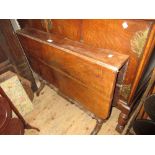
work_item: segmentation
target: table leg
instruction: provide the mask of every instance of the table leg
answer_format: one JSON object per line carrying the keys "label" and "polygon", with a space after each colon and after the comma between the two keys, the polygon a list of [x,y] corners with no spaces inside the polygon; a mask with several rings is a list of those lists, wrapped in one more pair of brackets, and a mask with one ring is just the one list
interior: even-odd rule
{"label": "table leg", "polygon": [[102,126],[105,121],[105,120],[100,119],[96,119],[96,125],[91,133],[91,135],[97,135],[100,130]]}

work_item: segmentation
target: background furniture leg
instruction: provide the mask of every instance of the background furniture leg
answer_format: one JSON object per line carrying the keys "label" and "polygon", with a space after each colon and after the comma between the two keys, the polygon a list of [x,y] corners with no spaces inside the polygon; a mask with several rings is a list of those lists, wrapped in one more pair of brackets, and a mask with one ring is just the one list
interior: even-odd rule
{"label": "background furniture leg", "polygon": [[116,128],[116,132],[117,130],[119,133],[123,133],[122,132],[124,128],[127,123],[128,117],[128,115],[122,112],[121,112],[118,119],[118,123]]}

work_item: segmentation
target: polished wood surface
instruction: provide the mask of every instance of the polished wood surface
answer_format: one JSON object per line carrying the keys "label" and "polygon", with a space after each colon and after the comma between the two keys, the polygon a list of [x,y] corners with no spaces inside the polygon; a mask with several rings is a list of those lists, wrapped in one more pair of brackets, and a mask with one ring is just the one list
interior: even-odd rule
{"label": "polished wood surface", "polygon": [[[45,32],[46,31],[58,34],[64,37],[74,40],[79,41],[92,46],[95,47],[113,50],[118,52],[119,53],[126,54],[130,56],[129,66],[127,69],[127,74],[124,81],[124,85],[128,87],[129,90],[127,95],[122,94],[122,95],[121,99],[126,102],[131,102],[132,99],[136,90],[138,84],[137,80],[134,82],[135,78],[138,79],[139,80],[141,74],[136,74],[137,70],[141,72],[143,72],[139,70],[139,64],[143,65],[147,62],[148,58],[145,57],[145,63],[140,63],[147,40],[151,34],[151,30],[153,25],[153,21],[149,20],[124,20],[126,19],[118,20],[107,20],[97,19],[93,20],[93,19],[86,20],[86,19],[83,20],[79,19],[73,20],[65,19],[67,20],[57,19],[49,19],[49,23],[51,23],[51,26],[48,31],[46,28]],[[28,20],[30,22],[34,24],[32,24],[28,26],[28,22],[25,21],[25,26],[23,23],[22,27],[34,27],[38,29],[37,22],[32,20]],[[142,48],[139,54],[134,51],[133,52],[134,48]],[[135,47],[132,47],[134,43],[131,43],[135,41]],[[147,47],[147,54],[149,50]],[[142,35],[145,34],[144,36]]]}
{"label": "polished wood surface", "polygon": [[62,35],[64,37],[66,37],[73,40],[80,41],[81,36],[81,28],[82,20],[76,19],[64,19],[66,20],[60,19],[54,19],[52,20],[48,19],[42,20],[44,19],[32,19],[34,20],[29,19],[21,20],[23,19],[18,19],[18,21],[20,24],[21,28],[25,28],[29,27],[30,28],[34,28],[48,32],[51,32],[55,34]]}
{"label": "polished wood surface", "polygon": [[45,21],[41,19],[32,19],[34,20],[30,19],[26,19],[22,20],[23,19],[18,19],[19,24],[20,22],[20,27],[23,28],[28,27],[37,28],[37,29],[46,31],[45,25]]}
{"label": "polished wood surface", "polygon": [[82,20],[76,19],[69,19],[65,20],[59,19],[60,20],[54,19],[51,22],[50,20],[51,24],[52,28],[51,28],[50,32],[58,34],[73,40],[80,41],[81,35],[80,37],[81,32],[81,28]]}
{"label": "polished wood surface", "polygon": [[[46,80],[51,83],[59,89],[62,93],[76,101],[83,104],[87,109],[96,114],[97,117],[104,119],[106,119],[109,115],[115,87],[117,74],[120,69],[128,60],[128,56],[120,54],[110,50],[106,50],[99,48],[92,48],[79,42],[64,38],[60,36],[39,31],[35,29],[25,29],[17,31],[18,36],[25,51],[27,55],[30,60],[30,63],[34,70],[42,76]],[[50,44],[47,40],[50,38],[52,41]]]}
{"label": "polished wood surface", "polygon": [[[142,51],[139,56],[133,51],[131,46],[132,46],[131,42],[136,34],[137,33],[141,32],[148,31],[148,36],[152,23],[152,22],[141,21],[131,20],[84,20],[83,23],[82,34],[83,38],[83,42],[96,47],[102,47],[106,49],[109,49],[114,50],[120,53],[129,55],[130,57],[129,65],[128,67],[124,84],[129,86],[131,91],[134,79],[136,76],[137,69],[141,58]],[[127,96],[122,95],[123,100],[127,101],[129,96],[128,97],[129,93]],[[138,39],[142,39],[140,37],[136,36],[137,37],[137,44],[139,44]],[[123,27],[123,24],[127,24],[127,28],[123,28],[126,26]],[[145,42],[144,45],[142,46],[145,46]]]}
{"label": "polished wood surface", "polygon": [[[25,29],[17,31],[17,34],[19,34],[22,36],[26,38],[29,38],[29,40],[27,39],[25,44],[27,48],[34,50],[33,52],[37,52],[37,50],[45,51],[44,50],[48,47],[44,47],[44,44],[40,44],[43,43],[47,44],[51,47],[62,50],[65,50],[65,52],[74,54],[74,55],[78,54],[82,56],[84,59],[84,56],[94,59],[96,62],[97,64],[97,61],[101,61],[102,64],[106,63],[112,66],[117,68],[119,70],[122,66],[124,62],[124,58],[125,60],[128,56],[123,54],[119,54],[119,53],[112,50],[100,48],[92,48],[92,47],[82,43],[74,41],[71,40],[63,37],[64,36],[52,34],[41,31],[31,28],[26,28],[28,29]],[[44,56],[40,53],[38,53],[37,57],[41,57]],[[53,41],[51,43],[47,40],[50,39]],[[108,57],[110,53],[113,56]],[[23,43],[24,45],[24,40]],[[50,49],[53,50],[55,49]],[[116,69],[111,69],[114,70]]]}
{"label": "polished wood surface", "polygon": [[[40,38],[35,35],[35,30],[24,30],[19,32],[19,33],[23,35],[21,36],[23,41],[24,47],[29,55],[35,56],[33,57],[39,58],[46,62],[49,66],[56,68],[62,71],[70,76],[75,78],[77,80],[83,84],[87,85],[87,87],[96,89],[107,95],[107,88],[110,86],[110,90],[114,84],[109,81],[106,79],[112,78],[113,72],[118,71],[123,64],[124,60],[129,56],[121,55],[118,53],[109,50],[97,49],[93,49],[80,43],[74,42],[70,40],[66,39],[62,39],[56,42],[54,40],[54,37],[50,36],[50,38],[54,41],[47,46],[47,42],[46,33],[44,33],[44,37],[43,38],[43,33]],[[23,36],[24,34],[33,36],[31,35],[33,34],[34,39],[30,38],[32,39],[27,38]],[[39,38],[41,42],[42,41],[45,41],[44,45],[36,40],[35,41],[35,37]],[[108,57],[111,53],[112,57]],[[103,68],[109,68],[109,70],[105,69]],[[110,94],[107,96],[111,96],[111,94]]]}

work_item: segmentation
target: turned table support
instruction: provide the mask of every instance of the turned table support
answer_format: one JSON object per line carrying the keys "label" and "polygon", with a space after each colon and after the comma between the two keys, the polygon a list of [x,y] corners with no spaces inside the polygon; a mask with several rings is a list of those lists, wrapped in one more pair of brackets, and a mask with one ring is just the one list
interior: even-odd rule
{"label": "turned table support", "polygon": [[124,112],[121,112],[118,119],[118,123],[116,127],[116,131],[120,133],[122,133],[124,128],[127,123],[128,119],[128,115],[123,113]]}
{"label": "turned table support", "polygon": [[127,123],[131,109],[127,104],[128,103],[121,101],[123,100],[119,100],[117,107],[121,112],[118,119],[118,123],[116,127],[116,131],[120,133],[122,133],[122,132],[124,128]]}

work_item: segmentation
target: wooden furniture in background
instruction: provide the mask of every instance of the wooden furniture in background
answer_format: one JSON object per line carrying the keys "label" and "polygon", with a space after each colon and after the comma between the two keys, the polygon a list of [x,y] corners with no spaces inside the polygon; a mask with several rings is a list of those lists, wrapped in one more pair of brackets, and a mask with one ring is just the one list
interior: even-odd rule
{"label": "wooden furniture in background", "polygon": [[15,33],[10,20],[2,20],[1,18],[0,23],[0,74],[10,70],[27,79],[31,81],[33,91],[37,91],[37,87],[35,81],[28,63],[22,48],[18,39]]}
{"label": "wooden furniture in background", "polygon": [[75,41],[80,42],[86,45],[90,45],[93,48],[102,48],[106,49],[113,50],[121,54],[129,55],[129,65],[127,69],[127,73],[120,90],[115,89],[116,91],[114,96],[113,105],[117,106],[121,111],[120,115],[118,120],[117,131],[122,132],[123,129],[134,106],[136,102],[137,98],[139,98],[144,90],[147,82],[141,83],[141,87],[139,87],[139,84],[146,67],[148,65],[150,57],[153,52],[153,50],[155,43],[155,30],[154,21],[148,20],[108,20],[94,19],[96,20],[91,19],[87,20],[83,19],[77,19],[73,20],[67,19],[64,20],[60,19],[33,20],[32,20],[28,19],[29,20],[18,20],[22,28],[30,27],[53,34],[57,34],[62,37],[70,39]]}

